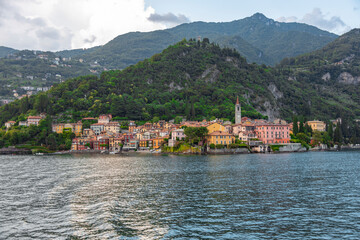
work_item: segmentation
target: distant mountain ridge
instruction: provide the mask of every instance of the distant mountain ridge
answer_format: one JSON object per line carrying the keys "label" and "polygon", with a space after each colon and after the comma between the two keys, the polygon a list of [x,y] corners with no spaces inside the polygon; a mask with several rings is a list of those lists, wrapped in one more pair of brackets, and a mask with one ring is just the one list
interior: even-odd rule
{"label": "distant mountain ridge", "polygon": [[[96,61],[100,64],[108,68],[115,69],[122,69],[126,67],[160,52],[168,46],[181,40],[200,37],[207,38],[223,46],[228,46],[229,43],[233,47],[250,62],[254,62],[261,64],[274,65],[286,57],[292,57],[319,49],[339,36],[306,24],[298,23],[285,23],[277,22],[264,16],[263,14],[257,13],[250,17],[230,22],[216,23],[196,22],[183,24],[170,29],[160,30],[149,32],[133,32],[121,35],[115,38],[106,44],[95,49],[91,48],[83,51],[75,50],[66,51],[67,56],[82,58],[89,62]],[[65,52],[57,52],[60,56]]]}
{"label": "distant mountain ridge", "polygon": [[10,54],[12,54],[18,52],[18,50],[12,48],[1,46],[0,47],[0,58],[2,58],[8,56]]}

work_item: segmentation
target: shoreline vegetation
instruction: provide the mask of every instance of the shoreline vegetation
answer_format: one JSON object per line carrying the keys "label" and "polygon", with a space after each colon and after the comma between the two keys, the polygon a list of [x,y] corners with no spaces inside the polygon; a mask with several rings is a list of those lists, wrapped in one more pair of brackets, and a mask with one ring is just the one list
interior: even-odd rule
{"label": "shoreline vegetation", "polygon": [[308,152],[312,152],[316,151],[321,152],[348,151],[356,150],[360,150],[360,144],[353,144],[338,146],[330,147],[320,146],[312,148],[307,149],[298,145],[293,143],[294,144],[280,145],[269,145],[265,151],[258,151],[258,149],[244,148],[229,148],[215,149],[195,147],[189,146],[180,148],[175,150],[171,147],[166,147],[160,150],[155,151],[149,150],[126,150],[115,152],[96,150],[88,149],[90,150],[74,151],[69,150],[63,151],[48,151],[44,148],[42,149],[37,147],[32,149],[25,147],[9,147],[0,149],[0,155],[54,155],[77,154],[127,154],[131,153],[142,154],[147,153],[145,154],[188,155],[223,155],[246,154],[272,154],[287,153]]}

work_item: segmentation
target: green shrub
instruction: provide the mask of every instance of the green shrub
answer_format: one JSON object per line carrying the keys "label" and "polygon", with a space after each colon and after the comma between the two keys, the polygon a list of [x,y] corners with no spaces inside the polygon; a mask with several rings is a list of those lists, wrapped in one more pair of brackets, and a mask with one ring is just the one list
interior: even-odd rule
{"label": "green shrub", "polygon": [[223,149],[225,146],[222,144],[216,144],[216,149]]}
{"label": "green shrub", "polygon": [[273,152],[278,151],[279,151],[280,147],[284,146],[282,145],[270,145],[270,149],[271,148]]}
{"label": "green shrub", "polygon": [[240,146],[240,144],[232,143],[233,144],[229,144],[228,147],[228,148],[233,149],[241,147]]}
{"label": "green shrub", "polygon": [[215,149],[216,148],[215,144],[211,143],[213,144],[210,144],[210,149]]}

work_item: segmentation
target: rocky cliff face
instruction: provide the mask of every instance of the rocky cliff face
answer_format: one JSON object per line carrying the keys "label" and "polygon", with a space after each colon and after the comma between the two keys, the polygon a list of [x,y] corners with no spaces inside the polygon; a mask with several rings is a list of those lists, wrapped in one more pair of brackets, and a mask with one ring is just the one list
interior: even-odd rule
{"label": "rocky cliff face", "polygon": [[355,77],[351,75],[351,74],[347,72],[344,72],[340,74],[337,80],[338,80],[339,83],[348,84],[353,84],[355,85],[360,83],[360,77],[356,76]]}

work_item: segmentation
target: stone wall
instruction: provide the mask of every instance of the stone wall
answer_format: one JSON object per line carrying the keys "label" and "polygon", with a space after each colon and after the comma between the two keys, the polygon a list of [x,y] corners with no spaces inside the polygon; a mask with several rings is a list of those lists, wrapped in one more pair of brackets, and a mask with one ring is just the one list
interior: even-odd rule
{"label": "stone wall", "polygon": [[301,143],[293,143],[289,144],[282,146],[279,148],[279,152],[305,152],[308,150],[304,147],[302,147]]}
{"label": "stone wall", "polygon": [[218,155],[225,154],[245,154],[250,153],[248,149],[246,148],[238,148],[232,149],[224,148],[222,149],[208,149],[207,153],[210,154],[215,154],[213,155],[220,154]]}

